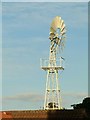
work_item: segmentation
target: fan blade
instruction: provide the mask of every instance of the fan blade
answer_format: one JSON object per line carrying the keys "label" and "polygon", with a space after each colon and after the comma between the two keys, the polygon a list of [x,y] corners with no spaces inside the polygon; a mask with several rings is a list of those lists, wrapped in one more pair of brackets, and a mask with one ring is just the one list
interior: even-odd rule
{"label": "fan blade", "polygon": [[66,31],[66,27],[63,20],[60,18],[62,17],[56,16],[53,20],[51,24],[50,31],[50,38],[49,36],[50,40],[55,40],[55,45],[58,47],[56,48],[61,47],[59,48],[63,50],[65,42],[65,40],[66,36],[65,38]]}
{"label": "fan blade", "polygon": [[64,21],[62,19],[60,23],[60,29],[64,23]]}
{"label": "fan blade", "polygon": [[61,35],[64,35],[66,33],[66,29],[64,29],[61,33]]}
{"label": "fan blade", "polygon": [[57,28],[60,28],[60,25],[61,17],[58,16],[57,15],[53,21],[52,20],[51,27],[56,31]]}
{"label": "fan blade", "polygon": [[61,33],[66,32],[66,28],[64,27],[61,31]]}
{"label": "fan blade", "polygon": [[62,28],[61,26],[61,30],[62,32],[65,27],[65,24],[63,24]]}
{"label": "fan blade", "polygon": [[50,31],[50,33],[54,33],[55,31],[51,26]]}

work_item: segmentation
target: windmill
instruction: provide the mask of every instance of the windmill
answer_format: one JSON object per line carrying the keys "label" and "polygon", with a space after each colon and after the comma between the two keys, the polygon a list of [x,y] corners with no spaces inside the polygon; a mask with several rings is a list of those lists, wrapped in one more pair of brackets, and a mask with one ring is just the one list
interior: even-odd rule
{"label": "windmill", "polygon": [[50,33],[49,37],[50,41],[50,52],[49,59],[42,59],[41,64],[41,68],[46,71],[47,71],[47,75],[46,88],[45,94],[44,107],[45,110],[51,110],[62,109],[61,102],[61,91],[59,87],[58,81],[58,77],[59,71],[63,71],[64,70],[63,63],[64,59],[65,58],[61,57],[58,58],[58,50],[59,48],[61,52],[62,51],[64,47],[65,41],[65,36],[66,30],[64,22],[61,18],[62,17],[56,16],[53,20],[50,27]]}

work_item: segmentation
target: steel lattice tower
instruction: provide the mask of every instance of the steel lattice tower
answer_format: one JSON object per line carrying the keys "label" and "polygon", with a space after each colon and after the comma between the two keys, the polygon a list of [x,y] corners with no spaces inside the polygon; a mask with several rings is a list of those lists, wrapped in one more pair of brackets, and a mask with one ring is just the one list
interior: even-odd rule
{"label": "steel lattice tower", "polygon": [[[50,37],[49,35],[50,43],[50,53],[49,58],[48,60],[44,59],[41,62],[41,68],[46,71],[47,71],[47,75],[46,88],[45,94],[44,109],[47,110],[52,110],[59,109],[63,108],[61,106],[61,99],[60,95],[61,91],[60,90],[58,80],[59,82],[58,78],[59,72],[60,71],[64,70],[63,63],[64,58],[60,57],[59,56],[59,60],[58,57],[57,53],[58,47],[59,46],[64,43],[62,42],[63,38],[61,34],[62,33],[62,29],[61,28],[63,27],[60,27],[62,21],[60,17],[58,16],[53,20],[50,30]],[[57,30],[56,32],[55,27],[58,28],[59,28],[59,31],[57,35]],[[58,27],[56,25],[59,24]],[[57,24],[54,23],[56,23],[57,21]],[[54,25],[52,24],[56,24]]]}

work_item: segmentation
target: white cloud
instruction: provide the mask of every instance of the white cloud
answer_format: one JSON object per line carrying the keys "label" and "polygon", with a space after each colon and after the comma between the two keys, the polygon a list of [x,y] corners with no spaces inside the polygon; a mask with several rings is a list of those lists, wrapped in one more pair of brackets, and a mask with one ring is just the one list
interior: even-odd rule
{"label": "white cloud", "polygon": [[[88,22],[87,21],[88,14],[87,12],[88,8],[88,4],[80,3],[57,3],[59,4],[55,3],[24,3],[26,4],[22,3],[9,3],[11,4],[6,3],[4,4],[3,5],[3,15],[6,15],[11,16],[10,20],[14,19],[13,20],[10,25],[9,23],[9,25],[13,28],[14,27],[23,27],[25,25],[29,26],[30,28],[31,26],[31,29],[36,27],[36,25],[37,24],[37,27],[39,22],[39,24],[43,23],[43,25],[47,23],[48,24],[50,24],[52,18],[56,16],[57,15],[55,14],[60,15],[66,19],[66,23],[70,24],[74,27],[78,27],[78,25],[84,26],[84,23]],[[17,21],[22,20],[19,22]],[[36,24],[35,23],[35,22],[36,20]],[[23,21],[23,26],[22,24]],[[35,25],[34,27],[34,23]]]}
{"label": "white cloud", "polygon": [[2,99],[0,97],[0,112],[2,109]]}
{"label": "white cloud", "polygon": [[[38,29],[44,33],[44,28],[47,24],[47,34],[49,31],[49,22],[50,24],[54,16],[56,16],[56,12],[59,16],[60,14],[64,20],[65,18],[65,22],[67,26],[67,27],[80,29],[86,27],[87,23],[87,5],[75,3],[68,3],[63,4],[63,3],[58,4],[54,3],[38,3],[38,7],[37,4],[37,3],[31,5],[31,2],[30,4],[28,3],[23,4],[21,3],[9,3],[11,4],[6,3],[4,4],[3,2],[3,18],[5,22],[3,29],[3,33],[6,32],[5,36],[8,34],[8,38],[7,35],[5,38],[5,45],[7,45],[7,48],[4,48],[5,52],[4,57],[6,58],[7,70],[5,67],[6,72],[9,76],[10,79],[11,75],[16,74],[16,77],[20,72],[22,77],[26,77],[25,74],[21,74],[27,72],[28,72],[26,75],[28,74],[28,75],[32,74],[30,68],[32,69],[30,64],[22,64],[21,66],[20,59],[17,58],[22,58],[27,59],[25,62],[29,59],[26,58],[26,56],[30,55],[31,57],[35,57],[36,60],[36,54],[34,54],[37,49],[36,48],[37,44],[40,49],[43,42],[45,44],[46,39],[44,37],[32,37],[32,39],[29,35],[28,38],[26,36],[26,41],[23,41],[20,36],[15,37],[16,34],[13,34],[13,37],[11,33],[15,33],[18,31],[18,33],[22,30],[30,30],[34,32],[38,32],[39,31]],[[43,100],[43,96],[39,94],[29,94],[27,93],[23,94],[24,93],[16,95],[4,97],[4,100],[7,101],[15,100],[24,101],[31,101],[38,102],[39,100]],[[70,99],[72,98],[76,100],[82,99],[84,97],[88,95],[86,93],[63,93],[64,97],[71,98],[69,99],[64,99],[64,101],[67,105],[72,103],[70,103]],[[15,43],[17,44],[16,48],[14,48]],[[15,60],[18,61],[16,64],[14,62]],[[5,19],[4,17],[6,17],[9,19]],[[16,58],[17,59],[14,59],[14,55]],[[37,26],[37,31],[36,28],[36,24]],[[45,46],[46,49],[46,45],[42,45]],[[34,34],[37,36],[36,33]],[[30,42],[29,40],[30,37]],[[27,46],[28,43],[28,48]],[[10,73],[13,72],[12,74]],[[7,81],[7,76],[6,79]],[[33,56],[32,54],[33,52]],[[12,60],[12,64],[11,62]]]}
{"label": "white cloud", "polygon": [[[32,105],[34,104],[38,104],[38,105],[43,107],[44,101],[44,95],[39,93],[22,93],[18,94],[9,96],[4,96],[3,99],[3,108],[7,109],[4,107],[11,104],[9,103],[12,103],[13,105],[13,109],[14,107],[14,103],[17,101],[17,104],[15,104],[17,106],[18,103],[21,102],[19,103],[25,102],[25,103],[27,107],[28,103]],[[61,103],[62,107],[66,108],[70,108],[71,110],[71,105],[73,104],[77,104],[83,102],[83,99],[87,97],[88,96],[87,93],[71,93],[67,92],[69,93],[65,92],[67,93],[63,93],[61,97],[62,99]],[[24,106],[23,109],[28,109],[29,108]],[[19,105],[19,109],[22,109],[20,106]],[[10,107],[9,108],[10,110]],[[32,108],[33,110],[33,107]]]}
{"label": "white cloud", "polygon": [[73,92],[69,93],[65,92],[67,93],[63,93],[62,95],[72,97],[79,99],[79,98],[83,98],[88,96],[88,93],[71,93]]}
{"label": "white cloud", "polygon": [[[37,93],[22,93],[15,95],[11,96],[7,96],[3,97],[3,101],[10,101],[14,100],[21,101],[30,102],[28,101],[33,102],[37,102],[44,101],[44,95]],[[67,100],[70,100],[71,98],[75,98],[73,99],[78,101],[80,99],[83,101],[84,98],[89,96],[86,94],[88,93],[63,93],[62,95],[64,99],[64,103],[70,105],[70,102],[72,102]]]}
{"label": "white cloud", "polygon": [[23,94],[19,94],[12,96],[7,96],[2,99],[5,101],[9,101],[14,100],[28,102],[38,102],[43,101],[44,97],[43,95],[35,93],[21,93]]}

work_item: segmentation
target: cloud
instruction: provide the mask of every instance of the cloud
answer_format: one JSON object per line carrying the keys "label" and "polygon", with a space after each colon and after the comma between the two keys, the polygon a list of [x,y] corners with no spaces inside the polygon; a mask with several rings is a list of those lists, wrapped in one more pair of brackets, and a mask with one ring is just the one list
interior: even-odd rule
{"label": "cloud", "polygon": [[[46,48],[48,43],[46,42],[48,38],[48,36],[50,24],[52,20],[56,15],[60,15],[65,21],[65,23],[68,29],[68,37],[69,35],[71,40],[71,38],[70,31],[73,36],[77,31],[78,33],[78,28],[81,32],[81,28],[83,28],[82,31],[86,33],[86,29],[87,23],[87,9],[88,7],[86,3],[58,3],[28,3],[24,2],[26,3],[3,3],[3,50],[4,54],[3,55],[4,59],[3,59],[5,64],[4,63],[5,68],[4,75],[4,78],[6,73],[7,75],[4,81],[5,82],[7,87],[9,87],[10,92],[9,82],[7,82],[11,79],[9,78],[16,79],[15,82],[17,81],[16,87],[13,83],[15,89],[21,89],[22,88],[24,91],[25,84],[22,84],[22,87],[18,86],[20,81],[24,78],[26,82],[27,76],[30,80],[30,76],[33,76],[32,81],[38,79],[36,78],[39,74],[41,79],[41,74],[37,73],[39,72],[35,66],[34,65],[35,72],[32,68],[32,64],[37,65],[36,61],[39,60],[36,58],[40,58],[41,55],[42,57],[42,51],[44,51],[44,49],[48,51],[49,49]],[[13,95],[11,96],[7,95],[4,99],[6,101],[20,101],[22,104],[24,100],[26,102],[30,101],[31,103],[36,101],[37,102],[42,100],[43,102],[43,95],[42,95],[35,93],[22,93],[20,94]],[[63,93],[62,95],[64,99],[65,104],[67,104],[67,105],[76,100],[79,100],[88,95],[86,93]],[[16,78],[20,76],[19,80]],[[37,88],[38,87],[33,88],[36,90]],[[31,85],[30,83],[31,87],[35,87]],[[79,39],[79,34],[78,37]],[[70,48],[71,50],[71,45]],[[40,84],[39,82],[38,85]],[[13,89],[12,92],[14,91]]]}
{"label": "cloud", "polygon": [[[70,29],[72,32],[75,28],[75,30],[80,30],[80,32],[82,27],[85,30],[84,28],[88,26],[87,17],[88,13],[87,12],[87,4],[81,3],[57,3],[29,3],[25,2],[27,3],[3,3],[3,47],[22,47],[26,47],[31,48],[31,45],[34,44],[33,48],[36,48],[36,45],[40,45],[38,44],[40,43],[36,44],[37,41],[41,43],[47,40],[44,39],[49,39],[45,37],[47,36],[48,37],[50,24],[52,19],[56,16],[56,14],[57,12],[57,15],[61,15],[63,20],[64,19],[65,19],[65,23],[67,27],[68,36],[73,36],[71,35],[70,34]],[[32,51],[34,51],[33,49]]]}
{"label": "cloud", "polygon": [[82,93],[84,92],[80,93],[71,93],[73,92],[69,93],[65,92],[67,93],[63,93],[64,96],[67,96],[79,99],[83,98],[88,96],[88,93]]}
{"label": "cloud", "polygon": [[[16,107],[19,102],[22,104],[24,102],[26,102],[26,107],[28,103],[32,105],[34,104],[38,104],[39,106],[43,106],[44,102],[44,95],[39,93],[21,93],[19,94],[8,96],[3,97],[2,101],[3,99],[3,107],[5,107],[8,103],[8,105],[13,102],[13,108],[16,104]],[[76,104],[82,102],[85,97],[87,97],[87,93],[63,93],[61,97],[62,99],[61,98],[62,102],[61,100],[61,106],[65,107],[66,108],[70,108],[71,110],[71,107],[69,107],[73,104]],[[28,107],[27,108],[23,107],[23,109],[27,109]],[[14,105],[14,104],[16,101],[17,103]],[[19,108],[20,110],[20,105]],[[10,110],[10,107],[9,108]],[[33,107],[32,108],[33,110]]]}
{"label": "cloud", "polygon": [[21,93],[23,94],[19,94],[12,96],[8,96],[3,98],[4,101],[10,101],[14,100],[28,102],[40,102],[44,100],[44,96],[40,94],[34,93]]}
{"label": "cloud", "polygon": [[[47,37],[41,36],[36,36],[38,37],[34,36],[36,37],[32,36],[30,38],[28,37],[22,37],[23,35],[22,36],[16,39],[14,36],[10,36],[10,38],[8,35],[8,38],[6,37],[3,38],[2,47],[4,48],[3,51],[6,50],[8,50],[12,48],[12,49],[17,50],[15,48],[19,49],[16,51],[23,51],[23,53],[25,49],[26,50],[34,49],[40,46],[38,45],[41,44],[41,45],[46,43],[46,44],[50,41],[46,39],[48,39],[48,34]],[[33,48],[32,47],[33,44]]]}
{"label": "cloud", "polygon": [[2,109],[2,99],[0,97],[0,112]]}
{"label": "cloud", "polygon": [[45,25],[50,24],[51,20],[52,19],[57,15],[59,15],[63,17],[61,18],[65,18],[66,23],[71,24],[71,26],[76,27],[74,26],[78,27],[78,22],[79,24],[79,26],[85,25],[83,24],[87,22],[87,21],[88,12],[87,14],[88,9],[88,5],[83,3],[3,3],[3,17],[5,16],[4,20],[10,20],[11,24],[9,24],[9,27],[17,27],[15,28],[19,27],[23,27],[28,26],[29,28],[29,25],[31,29],[38,27],[38,25],[43,24],[44,27]]}
{"label": "cloud", "polygon": [[[16,95],[3,97],[3,100],[16,100],[25,101],[28,102],[26,101],[37,102],[45,100],[44,99],[44,95],[37,93],[39,94],[35,93],[20,93],[22,94],[18,94]],[[77,99],[84,98],[88,96],[87,93],[63,93],[62,96],[67,97],[74,97],[75,98],[76,96]]]}
{"label": "cloud", "polygon": [[62,103],[63,107],[68,108],[72,108],[70,106],[73,104],[77,104],[82,102],[84,98],[88,97],[88,93],[82,92],[83,93],[78,92],[80,93],[68,92],[64,92],[64,94],[63,92],[61,96],[62,100]]}

